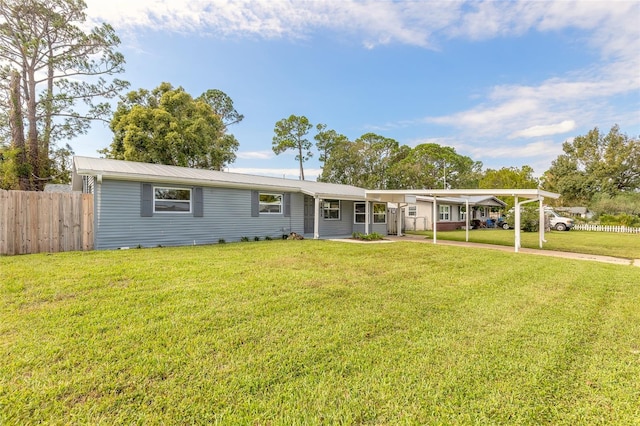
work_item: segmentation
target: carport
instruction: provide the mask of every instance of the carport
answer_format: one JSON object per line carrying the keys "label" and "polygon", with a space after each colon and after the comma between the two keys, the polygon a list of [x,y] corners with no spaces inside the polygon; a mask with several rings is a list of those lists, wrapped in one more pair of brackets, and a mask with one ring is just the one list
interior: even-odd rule
{"label": "carport", "polygon": [[[539,219],[539,247],[542,248],[545,241],[545,220],[543,204],[545,198],[559,199],[560,194],[550,192],[538,189],[443,189],[441,190],[366,190],[366,197],[367,201],[387,202],[396,203],[400,209],[404,206],[416,203],[416,196],[428,196],[433,198],[433,243],[437,245],[437,225],[438,197],[459,197],[467,200],[466,208],[469,212],[469,197],[478,196],[512,196],[515,200],[515,234],[514,249],[517,253],[521,247],[521,205],[538,201]],[[466,241],[469,241],[469,215],[466,215]],[[398,224],[398,236],[401,236],[401,226],[402,214],[397,214]]]}

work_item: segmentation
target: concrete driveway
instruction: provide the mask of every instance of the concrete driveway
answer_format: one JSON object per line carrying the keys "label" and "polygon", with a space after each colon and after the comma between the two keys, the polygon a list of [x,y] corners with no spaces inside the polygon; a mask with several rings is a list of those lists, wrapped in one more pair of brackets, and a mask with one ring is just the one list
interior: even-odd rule
{"label": "concrete driveway", "polygon": [[[640,259],[628,259],[609,256],[547,250],[524,248],[520,248],[519,253],[570,259],[594,261],[598,262],[623,265],[632,265],[640,268]],[[506,246],[478,243],[441,240],[437,240],[437,245],[441,245],[460,246],[502,251],[507,252],[514,253],[514,246]],[[391,241],[406,241],[420,243],[426,243],[433,244],[433,239],[418,235],[404,235],[400,237],[391,235],[384,238]]]}

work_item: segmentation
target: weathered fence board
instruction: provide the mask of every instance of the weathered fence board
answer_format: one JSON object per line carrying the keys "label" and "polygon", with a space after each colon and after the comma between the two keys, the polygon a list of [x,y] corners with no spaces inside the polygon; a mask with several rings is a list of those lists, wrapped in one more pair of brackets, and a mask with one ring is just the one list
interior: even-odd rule
{"label": "weathered fence board", "polygon": [[32,253],[89,250],[93,250],[93,198],[91,194],[71,193],[53,193],[0,190],[0,255],[28,254]]}
{"label": "weathered fence board", "polygon": [[575,230],[588,231],[601,232],[624,233],[640,234],[640,228],[636,227],[617,226],[611,225],[604,225],[582,224],[576,224],[574,227]]}

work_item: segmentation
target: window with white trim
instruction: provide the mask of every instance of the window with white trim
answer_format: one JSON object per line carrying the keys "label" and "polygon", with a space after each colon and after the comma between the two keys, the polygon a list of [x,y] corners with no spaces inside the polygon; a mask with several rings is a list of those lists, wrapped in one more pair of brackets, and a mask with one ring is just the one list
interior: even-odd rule
{"label": "window with white trim", "polygon": [[408,216],[414,217],[417,216],[417,206],[408,206]]}
{"label": "window with white trim", "polygon": [[373,203],[373,223],[386,223],[386,215],[387,211],[386,204],[384,203]]}
{"label": "window with white trim", "polygon": [[448,205],[440,205],[439,208],[439,220],[442,221],[450,221],[450,206]]}
{"label": "window with white trim", "polygon": [[323,200],[322,205],[322,212],[324,220],[340,220],[340,200]]}
{"label": "window with white trim", "polygon": [[460,221],[465,221],[466,219],[466,206],[458,206],[459,212],[459,217]]}
{"label": "window with white trim", "polygon": [[367,204],[358,202],[359,203],[354,203],[354,223],[365,223],[366,221],[366,205]]}
{"label": "window with white trim", "polygon": [[191,202],[191,189],[164,187],[154,187],[154,213],[189,213],[192,211]]}
{"label": "window with white trim", "polygon": [[259,192],[259,214],[282,214],[283,198],[283,194],[273,193],[269,193]]}

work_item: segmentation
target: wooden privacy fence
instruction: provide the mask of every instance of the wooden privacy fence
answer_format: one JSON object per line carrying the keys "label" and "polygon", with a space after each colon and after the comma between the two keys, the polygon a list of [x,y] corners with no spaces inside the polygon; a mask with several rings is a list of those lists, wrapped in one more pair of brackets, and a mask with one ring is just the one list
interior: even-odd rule
{"label": "wooden privacy fence", "polygon": [[94,238],[93,221],[93,198],[91,194],[73,193],[53,193],[18,191],[8,191],[0,190],[0,255],[30,254],[32,253],[92,250]]}
{"label": "wooden privacy fence", "polygon": [[609,225],[603,225],[581,224],[576,224],[574,227],[575,230],[589,231],[602,232],[625,233],[640,234],[640,227],[632,227]]}

